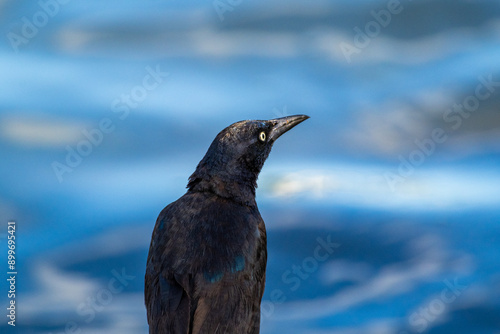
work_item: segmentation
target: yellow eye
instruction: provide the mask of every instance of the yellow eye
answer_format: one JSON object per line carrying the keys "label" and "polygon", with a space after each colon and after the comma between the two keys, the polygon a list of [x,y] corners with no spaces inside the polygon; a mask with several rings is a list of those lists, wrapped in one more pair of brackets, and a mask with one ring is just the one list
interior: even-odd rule
{"label": "yellow eye", "polygon": [[261,132],[259,135],[259,139],[264,142],[266,140],[266,136],[265,132]]}

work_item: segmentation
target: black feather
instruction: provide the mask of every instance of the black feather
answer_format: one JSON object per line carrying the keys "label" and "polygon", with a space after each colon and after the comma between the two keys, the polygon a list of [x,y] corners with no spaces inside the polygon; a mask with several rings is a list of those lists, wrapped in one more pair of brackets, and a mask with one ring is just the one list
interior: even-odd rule
{"label": "black feather", "polygon": [[264,290],[267,255],[265,226],[255,203],[255,191],[259,174],[275,140],[282,134],[309,117],[300,115],[265,121],[242,121],[231,125],[218,134],[189,180],[187,193],[163,209],[158,218],[152,236],[145,277],[145,299],[150,333],[169,334],[259,333],[260,323],[260,304]]}

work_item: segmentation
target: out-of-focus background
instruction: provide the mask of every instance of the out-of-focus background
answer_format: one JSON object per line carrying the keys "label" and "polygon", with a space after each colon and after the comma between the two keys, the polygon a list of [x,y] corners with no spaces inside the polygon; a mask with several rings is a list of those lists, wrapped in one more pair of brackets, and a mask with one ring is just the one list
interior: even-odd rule
{"label": "out-of-focus background", "polygon": [[[187,179],[217,133],[229,124],[244,119],[267,119],[295,114],[309,114],[311,118],[278,140],[261,174],[256,198],[268,229],[269,256],[266,292],[262,306],[262,333],[383,333],[500,333],[500,108],[500,5],[499,1],[421,0],[296,1],[292,0],[137,1],[1,0],[0,5],[0,171],[1,269],[1,333],[146,333],[147,327],[143,297],[143,277],[151,232],[160,209],[184,194]],[[16,328],[7,325],[7,223],[14,219],[17,227]]]}

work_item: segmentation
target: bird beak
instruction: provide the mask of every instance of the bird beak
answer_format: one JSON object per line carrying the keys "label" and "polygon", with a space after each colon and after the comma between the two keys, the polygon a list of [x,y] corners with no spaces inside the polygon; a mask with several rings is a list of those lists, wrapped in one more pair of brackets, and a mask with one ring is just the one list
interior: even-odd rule
{"label": "bird beak", "polygon": [[270,120],[269,121],[273,126],[273,127],[270,133],[270,139],[273,143],[277,139],[283,134],[297,125],[310,117],[306,115],[295,115],[293,116],[284,117]]}

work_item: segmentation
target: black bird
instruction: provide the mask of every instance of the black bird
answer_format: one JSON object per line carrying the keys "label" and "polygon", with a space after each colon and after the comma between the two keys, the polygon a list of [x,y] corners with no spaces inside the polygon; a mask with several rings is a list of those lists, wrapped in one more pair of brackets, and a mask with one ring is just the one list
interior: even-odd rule
{"label": "black bird", "polygon": [[263,121],[248,120],[235,123],[221,131],[216,137],[189,180],[187,193],[161,211],[155,225],[148,255],[145,279],[145,300],[150,334],[229,334],[260,333],[260,303],[264,291],[267,254],[265,225],[257,207],[255,196],[258,176],[277,138],[309,117],[303,114]]}

